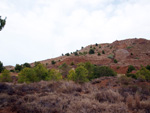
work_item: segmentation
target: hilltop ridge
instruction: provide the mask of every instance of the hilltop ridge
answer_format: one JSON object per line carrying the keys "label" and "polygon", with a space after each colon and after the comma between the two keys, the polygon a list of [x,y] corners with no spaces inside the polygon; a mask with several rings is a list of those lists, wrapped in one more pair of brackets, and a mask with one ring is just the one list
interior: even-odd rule
{"label": "hilltop ridge", "polygon": [[[53,68],[57,68],[64,63],[71,65],[72,62],[74,65],[73,67],[77,64],[81,62],[90,62],[93,64],[101,66],[102,65],[109,66],[119,74],[125,74],[127,70],[129,65],[133,65],[136,69],[138,69],[142,66],[150,65],[150,40],[149,40],[142,38],[136,39],[138,38],[131,38],[133,39],[118,40],[120,41],[117,40],[111,43],[105,43],[97,44],[99,43],[89,45],[85,47],[81,47],[81,49],[70,53],[67,53],[61,56],[54,58],[38,61],[39,62],[43,64],[49,69]],[[10,70],[14,68],[13,66],[6,66],[5,65],[6,69]],[[89,53],[91,49],[95,52],[93,53]],[[32,65],[30,66],[34,66],[34,62],[30,64]],[[52,61],[56,62],[54,63],[56,64],[52,64]]]}
{"label": "hilltop ridge", "polygon": [[[66,63],[70,65],[73,62],[75,65],[81,62],[91,62],[92,64],[99,65],[104,65],[109,66],[113,69],[118,73],[126,73],[126,71],[129,65],[134,65],[137,69],[141,67],[141,65],[145,66],[149,64],[150,64],[150,40],[145,39],[141,38],[138,39],[136,38],[132,39],[127,39],[118,41],[118,40],[111,43],[96,44],[85,46],[87,47],[82,47],[81,50],[78,50],[74,52],[69,53],[63,56],[61,56],[54,58],[41,61],[38,62],[42,62],[40,63],[45,64],[47,68],[56,68],[61,65],[61,64]],[[90,49],[94,50],[94,54],[89,54]],[[57,62],[54,64],[50,63],[53,61]],[[34,65],[34,63],[30,64],[33,65]],[[113,61],[116,60],[116,62]]]}

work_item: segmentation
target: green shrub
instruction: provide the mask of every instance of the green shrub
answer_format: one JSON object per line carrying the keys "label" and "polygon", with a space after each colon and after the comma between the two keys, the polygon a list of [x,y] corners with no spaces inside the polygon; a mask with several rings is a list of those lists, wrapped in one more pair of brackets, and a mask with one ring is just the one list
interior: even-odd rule
{"label": "green shrub", "polygon": [[71,80],[75,81],[75,77],[76,75],[75,70],[71,69],[69,72],[68,76],[67,74],[67,79],[70,80]]}
{"label": "green shrub", "polygon": [[127,49],[131,49],[133,47],[129,46],[128,45]]}
{"label": "green shrub", "polygon": [[2,62],[0,60],[0,74],[4,69],[4,67]]}
{"label": "green shrub", "polygon": [[31,67],[29,63],[24,63],[23,66],[23,68],[27,67],[30,68]]}
{"label": "green shrub", "polygon": [[90,49],[89,52],[89,54],[94,54],[95,53],[94,49]]}
{"label": "green shrub", "polygon": [[88,73],[87,69],[86,69],[82,66],[78,66],[75,70],[74,72],[74,70],[70,70],[68,76],[67,76],[69,80],[72,80],[78,83],[88,82],[86,81],[88,81],[87,76],[88,78]]}
{"label": "green shrub", "polygon": [[94,69],[94,65],[89,62],[84,62],[86,63],[80,63],[77,65],[78,67],[83,66],[87,71],[88,69],[88,77],[86,77],[90,80],[94,78],[94,76],[92,75],[94,75],[93,71]]}
{"label": "green shrub", "polygon": [[117,74],[117,73],[113,71],[110,67],[104,66],[95,66],[94,69],[94,77],[97,78],[105,76],[116,76]]}
{"label": "green shrub", "polygon": [[102,50],[102,54],[105,54],[105,52],[106,51]]}
{"label": "green shrub", "polygon": [[2,72],[2,74],[0,76],[0,81],[3,82],[12,82],[11,75],[10,77],[10,72],[8,70],[4,69]]}
{"label": "green shrub", "polygon": [[15,70],[20,72],[22,69],[23,68],[22,65],[17,64],[16,63]]}
{"label": "green shrub", "polygon": [[86,55],[88,53],[85,51],[84,50],[83,55]]}
{"label": "green shrub", "polygon": [[5,19],[1,19],[1,15],[0,17],[0,31],[3,29],[6,23],[6,17]]}
{"label": "green shrub", "polygon": [[79,83],[86,82],[88,81],[87,76],[88,78],[88,70],[82,66],[80,66],[75,69],[76,76],[75,77],[75,81]]}
{"label": "green shrub", "polygon": [[83,53],[81,52],[78,53],[81,55],[83,55]]}
{"label": "green shrub", "polygon": [[63,76],[66,77],[71,67],[65,63],[63,63],[63,64],[59,66],[60,71]]}
{"label": "green shrub", "polygon": [[11,69],[10,72],[15,72],[15,70],[13,69]]}
{"label": "green shrub", "polygon": [[58,80],[62,79],[62,77],[59,71],[54,69],[48,70],[43,66],[45,65],[40,64],[35,67],[33,68],[25,68],[22,70],[21,71],[18,76],[19,79],[18,80],[19,83],[23,83],[24,82],[28,83],[33,82],[37,82],[43,80]]}
{"label": "green shrub", "polygon": [[25,68],[22,70],[21,71],[18,76],[18,82],[21,83],[26,82],[27,83],[40,81],[40,80],[37,76],[35,70],[31,68]]}
{"label": "green shrub", "polygon": [[38,62],[34,62],[34,67],[35,67],[40,64],[42,63]]}
{"label": "green shrub", "polygon": [[99,47],[100,48],[101,48],[100,44]]}
{"label": "green shrub", "polygon": [[89,62],[85,62],[84,64],[84,68],[88,70],[88,79],[90,80],[94,78],[94,71],[93,73],[94,69],[94,65]]}
{"label": "green shrub", "polygon": [[133,71],[134,69],[135,71],[135,67],[131,65],[129,65],[128,68],[127,73],[129,73]]}
{"label": "green shrub", "polygon": [[115,55],[111,54],[107,56],[109,57],[107,58],[113,59],[115,57],[113,56]]}
{"label": "green shrub", "polygon": [[98,46],[97,42],[95,45],[96,46]]}
{"label": "green shrub", "polygon": [[73,63],[72,61],[70,65],[74,65],[74,61]]}
{"label": "green shrub", "polygon": [[114,58],[114,63],[118,63],[119,62],[115,59]]}
{"label": "green shrub", "polygon": [[38,77],[39,81],[42,80],[46,80],[46,78],[48,75],[48,71],[46,67],[45,68],[43,64],[38,64],[37,66],[33,68],[35,72],[37,77]]}
{"label": "green shrub", "polygon": [[136,74],[131,73],[127,73],[126,76],[129,77],[136,79],[137,79]]}
{"label": "green shrub", "polygon": [[150,71],[144,67],[141,68],[141,69],[136,72],[136,75],[137,79],[144,81],[147,80],[145,81],[150,81]]}
{"label": "green shrub", "polygon": [[68,53],[66,53],[65,56],[70,56],[70,54]]}
{"label": "green shrub", "polygon": [[62,79],[62,75],[61,74],[58,70],[54,69],[50,69],[52,70],[49,70],[48,75],[46,78],[46,80],[61,80]]}
{"label": "green shrub", "polygon": [[98,56],[102,55],[100,54],[102,53],[98,52]]}
{"label": "green shrub", "polygon": [[78,52],[74,52],[74,55],[77,56],[78,56]]}
{"label": "green shrub", "polygon": [[121,68],[119,67],[121,66],[117,66],[117,69]]}
{"label": "green shrub", "polygon": [[150,71],[150,65],[147,65],[146,68],[147,69]]}
{"label": "green shrub", "polygon": [[55,65],[53,64],[57,63],[53,60],[51,62],[51,64]]}

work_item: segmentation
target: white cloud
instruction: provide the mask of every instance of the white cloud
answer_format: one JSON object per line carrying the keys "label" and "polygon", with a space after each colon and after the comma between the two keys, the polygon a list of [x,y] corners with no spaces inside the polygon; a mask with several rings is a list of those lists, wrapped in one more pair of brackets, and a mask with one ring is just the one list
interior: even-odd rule
{"label": "white cloud", "polygon": [[8,17],[6,26],[0,33],[0,60],[6,65],[10,64],[14,65],[17,63],[32,62],[58,56],[64,53],[74,51],[81,48],[81,46],[85,46],[94,43],[112,42],[113,41],[133,37],[144,37],[150,40],[149,28],[150,30],[150,1],[148,0],[85,0],[54,0],[56,1],[49,0],[45,0],[21,1],[17,0],[13,1],[7,0],[0,0],[0,15]]}

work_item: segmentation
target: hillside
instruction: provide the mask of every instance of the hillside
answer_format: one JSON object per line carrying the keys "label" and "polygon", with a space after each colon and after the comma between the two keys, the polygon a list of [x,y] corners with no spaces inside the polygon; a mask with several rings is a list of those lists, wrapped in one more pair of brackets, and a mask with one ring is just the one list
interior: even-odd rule
{"label": "hillside", "polygon": [[[99,44],[89,45],[88,46],[83,48],[80,50],[79,50],[75,52],[79,55],[75,55],[73,51],[69,56],[62,56],[55,58],[45,60],[41,61],[39,61],[47,66],[47,68],[56,68],[61,65],[61,64],[66,63],[70,65],[73,61],[74,64],[77,64],[81,62],[86,62],[88,61],[92,63],[93,64],[100,65],[104,65],[109,66],[113,69],[118,73],[122,74],[126,73],[128,66],[131,65],[135,66],[137,69],[141,67],[141,65],[145,66],[149,64],[150,64],[150,40],[142,39],[138,39],[134,38],[136,39],[129,39],[118,41],[116,41],[112,43]],[[89,54],[89,50],[92,49],[93,49],[95,53],[93,54]],[[54,65],[50,62],[54,61],[57,63]],[[117,60],[117,63],[114,63],[114,60]],[[105,54],[102,53],[103,50]],[[34,65],[34,63],[31,64]],[[100,55],[97,54],[99,53]]]}
{"label": "hillside", "polygon": [[[0,76],[0,113],[150,113],[150,67],[143,67],[134,74],[132,73],[122,74],[118,74],[108,67],[109,66],[119,73],[126,73],[127,69],[129,65],[133,65],[137,68],[150,64],[150,41],[143,39],[126,39],[128,40],[116,41],[110,44],[98,44],[90,45],[84,48],[69,55],[69,54],[55,58],[42,61],[39,61],[43,64],[37,63],[33,63],[30,65],[34,67],[23,67],[20,71],[16,69],[13,73],[6,70],[3,71]],[[12,66],[7,66],[6,69],[12,69]],[[81,62],[86,62],[79,65],[76,65]],[[64,64],[67,63],[68,65]],[[105,65],[107,66],[100,66]]]}

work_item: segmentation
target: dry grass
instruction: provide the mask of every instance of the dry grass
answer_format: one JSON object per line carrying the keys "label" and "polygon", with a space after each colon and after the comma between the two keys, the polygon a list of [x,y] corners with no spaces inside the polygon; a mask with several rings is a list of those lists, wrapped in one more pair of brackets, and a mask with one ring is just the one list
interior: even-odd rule
{"label": "dry grass", "polygon": [[[5,109],[9,107],[10,109],[11,107],[10,112],[25,113],[149,113],[150,111],[150,102],[149,87],[142,89],[143,86],[138,81],[130,80],[130,82],[127,81],[128,85],[121,81],[118,81],[118,79],[114,77],[103,77],[84,84],[77,84],[72,81],[54,81],[48,82],[42,81],[38,83],[24,84],[15,84],[17,85],[0,83],[0,111]],[[106,81],[106,78],[108,83],[103,84],[105,83],[102,81]],[[105,87],[103,86],[106,85]]]}
{"label": "dry grass", "polygon": [[105,102],[116,103],[120,102],[124,99],[123,98],[119,93],[114,91],[110,89],[109,90],[103,91],[96,93],[95,98],[97,100],[101,103],[101,102]]}

